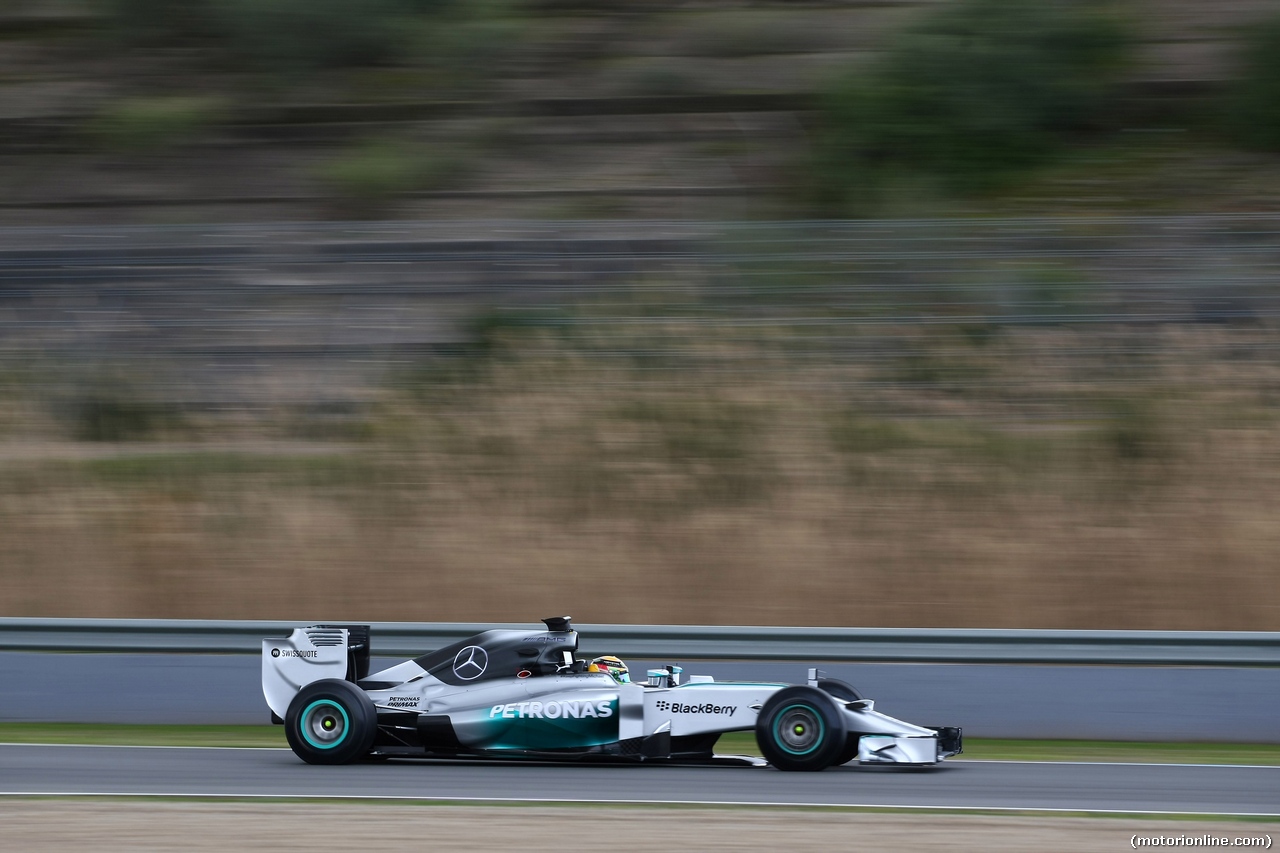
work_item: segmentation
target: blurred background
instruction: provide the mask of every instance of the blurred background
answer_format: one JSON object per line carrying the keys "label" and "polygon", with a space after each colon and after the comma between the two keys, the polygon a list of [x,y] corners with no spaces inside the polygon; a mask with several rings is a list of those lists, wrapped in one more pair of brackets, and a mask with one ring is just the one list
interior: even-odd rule
{"label": "blurred background", "polygon": [[0,0],[0,615],[520,622],[566,612],[584,622],[1280,630],[1280,5],[1270,0],[1133,0],[1103,3],[1006,0],[615,0]]}

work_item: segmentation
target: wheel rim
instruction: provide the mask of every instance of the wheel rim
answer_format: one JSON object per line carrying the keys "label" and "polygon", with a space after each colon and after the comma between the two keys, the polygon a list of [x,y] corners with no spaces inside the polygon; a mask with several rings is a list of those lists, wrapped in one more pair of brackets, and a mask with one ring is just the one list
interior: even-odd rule
{"label": "wheel rim", "polygon": [[317,749],[331,749],[341,744],[346,738],[350,725],[346,710],[339,704],[331,700],[324,699],[313,702],[304,709],[299,720],[299,727],[304,738],[308,744]]}
{"label": "wheel rim", "polygon": [[773,729],[775,743],[784,751],[790,754],[800,756],[812,753],[823,743],[825,732],[825,725],[821,716],[815,708],[806,704],[795,704],[783,708],[775,718]]}

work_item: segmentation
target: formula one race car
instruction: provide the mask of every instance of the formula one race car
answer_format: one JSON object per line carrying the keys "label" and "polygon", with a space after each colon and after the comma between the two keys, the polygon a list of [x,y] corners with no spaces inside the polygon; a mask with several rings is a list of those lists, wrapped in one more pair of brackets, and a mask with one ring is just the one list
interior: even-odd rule
{"label": "formula one race car", "polygon": [[372,757],[463,757],[716,763],[750,759],[715,756],[714,745],[723,732],[754,730],[760,750],[770,764],[782,770],[818,770],[856,760],[863,764],[932,765],[962,750],[962,731],[957,727],[925,728],[885,716],[846,682],[822,678],[811,668],[807,685],[715,681],[709,676],[694,676],[682,683],[680,666],[649,670],[646,682],[632,683],[624,663],[614,657],[577,660],[578,637],[567,616],[544,619],[546,630],[490,630],[370,675],[369,625],[329,625],[295,629],[288,638],[263,640],[262,687],[274,721],[285,726],[287,740],[298,757],[311,764],[341,764]]}

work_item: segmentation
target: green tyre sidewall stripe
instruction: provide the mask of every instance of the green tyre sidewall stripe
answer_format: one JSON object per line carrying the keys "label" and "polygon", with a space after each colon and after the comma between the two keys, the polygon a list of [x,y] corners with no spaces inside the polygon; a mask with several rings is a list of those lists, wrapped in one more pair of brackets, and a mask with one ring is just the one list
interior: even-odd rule
{"label": "green tyre sidewall stripe", "polygon": [[[801,756],[809,755],[818,749],[823,744],[825,737],[825,722],[820,712],[812,706],[806,703],[794,703],[784,707],[775,713],[772,728],[773,739],[776,746],[790,755]],[[793,709],[802,709],[811,713],[818,726],[818,734],[809,748],[799,751],[789,748],[781,736],[780,728],[787,713]]]}
{"label": "green tyre sidewall stripe", "polygon": [[[344,743],[347,739],[351,730],[351,724],[349,716],[345,708],[341,704],[329,699],[319,699],[309,704],[298,717],[298,728],[306,742],[314,748],[324,750],[332,749]],[[308,723],[312,710],[318,706],[327,706],[337,709],[344,721],[342,736],[333,742],[326,744],[316,742],[310,735]]]}

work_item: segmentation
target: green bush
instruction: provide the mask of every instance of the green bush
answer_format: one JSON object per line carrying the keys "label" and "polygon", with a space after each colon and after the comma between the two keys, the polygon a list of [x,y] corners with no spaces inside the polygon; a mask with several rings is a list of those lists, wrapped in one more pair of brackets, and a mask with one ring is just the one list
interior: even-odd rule
{"label": "green bush", "polygon": [[1280,15],[1252,31],[1243,44],[1241,73],[1229,102],[1229,123],[1234,136],[1245,145],[1268,150],[1280,150]]}
{"label": "green bush", "polygon": [[924,446],[920,439],[900,424],[884,418],[870,417],[852,412],[843,412],[833,419],[828,431],[831,442],[835,449],[844,454],[872,454]]}
{"label": "green bush", "polygon": [[108,104],[89,122],[90,134],[108,148],[123,151],[143,151],[155,149],[191,138],[207,127],[219,121],[225,106],[219,99],[201,96],[157,96],[125,98]]}
{"label": "green bush", "polygon": [[355,144],[319,167],[318,178],[343,199],[364,203],[384,201],[404,192],[440,189],[449,186],[465,176],[466,166],[465,160],[452,150],[432,150],[405,142],[375,139]]}
{"label": "green bush", "polygon": [[147,439],[159,432],[179,426],[181,419],[174,407],[157,403],[118,389],[107,387],[89,391],[72,401],[69,412],[75,438],[82,441],[115,442]]}
{"label": "green bush", "polygon": [[215,38],[218,34],[218,4],[209,0],[102,0],[102,11],[115,35],[130,44],[142,44],[172,47],[176,43]]}
{"label": "green bush", "polygon": [[100,0],[116,35],[128,44],[171,46],[178,43],[203,45],[217,61],[272,72],[295,72],[318,68],[380,64],[398,59],[412,51],[416,23],[450,4],[443,0]]}
{"label": "green bush", "polygon": [[1107,420],[1100,434],[1104,444],[1119,460],[1135,461],[1167,458],[1173,450],[1165,421],[1154,402],[1139,398],[1121,398],[1104,402],[1104,410]]}
{"label": "green bush", "polygon": [[416,41],[416,59],[429,65],[463,75],[486,77],[510,55],[512,46],[525,36],[526,23],[516,4],[508,0],[460,0],[453,3],[442,3],[438,14],[424,17]]}
{"label": "green bush", "polygon": [[827,95],[816,166],[819,200],[834,206],[874,206],[887,182],[924,175],[949,191],[981,190],[997,184],[1021,169],[1041,162],[1073,134],[1099,124],[1124,64],[1130,37],[1121,22],[1092,5],[1051,0],[960,0],[907,31],[876,63],[840,81]]}
{"label": "green bush", "polygon": [[694,94],[699,91],[698,77],[684,62],[667,58],[653,60],[643,59],[631,62],[619,69],[614,75],[616,89],[625,95],[646,96],[673,96]]}
{"label": "green bush", "polygon": [[220,24],[229,38],[232,52],[252,66],[266,70],[290,70],[376,64],[398,58],[407,49],[406,24],[413,12],[413,5],[407,0],[236,0],[225,0],[219,7]]}
{"label": "green bush", "polygon": [[319,177],[334,190],[344,197],[367,200],[383,199],[412,188],[416,180],[417,163],[411,152],[405,147],[390,141],[374,140],[356,145],[319,167]]}

